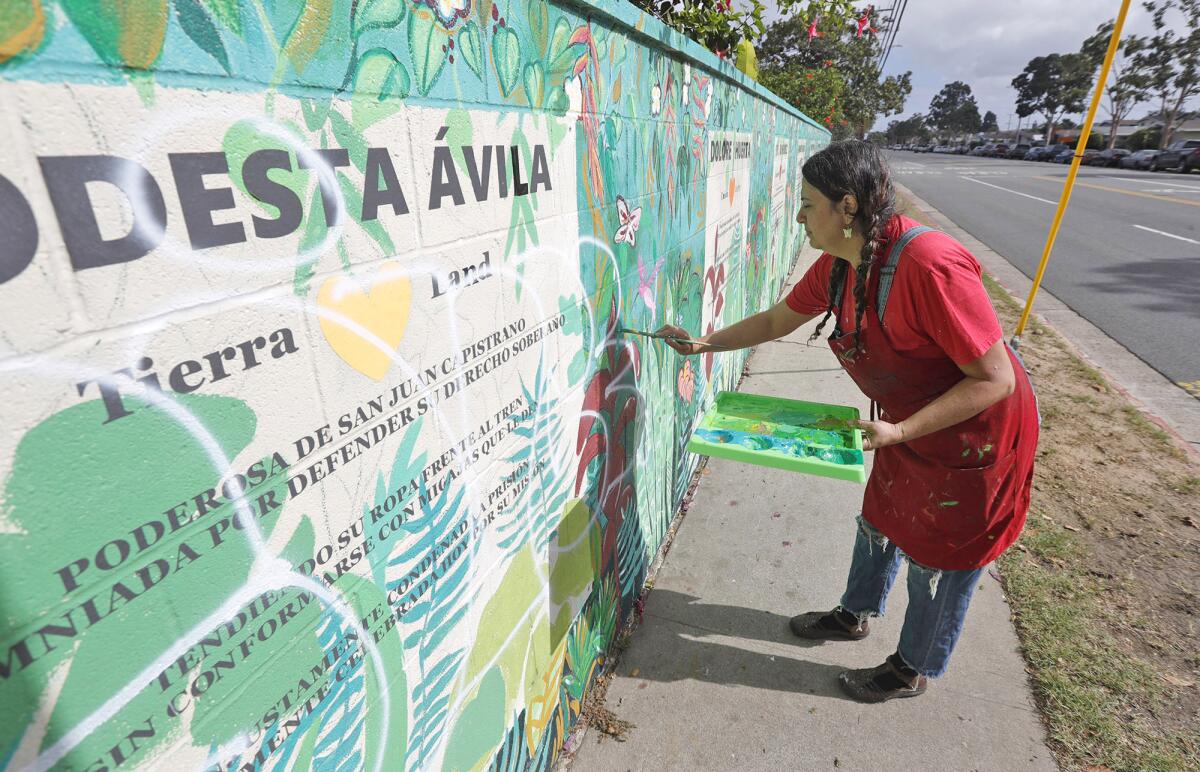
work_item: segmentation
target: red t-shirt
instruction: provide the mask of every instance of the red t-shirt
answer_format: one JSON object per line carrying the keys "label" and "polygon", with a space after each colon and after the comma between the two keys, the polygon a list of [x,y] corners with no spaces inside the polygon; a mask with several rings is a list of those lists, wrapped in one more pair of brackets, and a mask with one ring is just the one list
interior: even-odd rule
{"label": "red t-shirt", "polygon": [[[977,260],[964,246],[948,235],[940,232],[929,232],[911,240],[899,261],[883,319],[883,333],[893,349],[913,358],[928,359],[948,357],[958,365],[965,365],[977,359],[1002,338],[1002,330],[981,279],[981,268]],[[836,257],[824,252],[785,298],[788,306],[800,315],[823,315],[829,306],[829,276]],[[846,271],[846,282],[840,319],[843,332],[854,330],[856,273],[852,268]],[[878,264],[885,260],[892,244],[903,231],[920,224],[904,215],[896,215],[886,229],[884,243],[876,258]]]}

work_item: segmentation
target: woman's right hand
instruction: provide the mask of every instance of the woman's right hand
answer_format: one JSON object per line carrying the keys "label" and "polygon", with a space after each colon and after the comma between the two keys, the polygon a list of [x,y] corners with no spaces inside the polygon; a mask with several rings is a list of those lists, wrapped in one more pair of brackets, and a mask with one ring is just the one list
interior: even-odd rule
{"label": "woman's right hand", "polygon": [[679,353],[685,355],[691,355],[698,354],[704,351],[705,347],[685,341],[691,339],[691,335],[686,330],[674,325],[667,324],[662,326],[655,334],[662,337],[668,345]]}

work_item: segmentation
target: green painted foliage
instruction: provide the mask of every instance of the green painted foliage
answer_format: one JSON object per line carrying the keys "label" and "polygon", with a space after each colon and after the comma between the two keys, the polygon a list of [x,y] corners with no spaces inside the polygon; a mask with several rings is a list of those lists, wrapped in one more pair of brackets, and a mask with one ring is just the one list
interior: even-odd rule
{"label": "green painted foliage", "polygon": [[436,82],[446,61],[446,51],[443,47],[447,39],[445,31],[438,25],[433,15],[425,11],[414,10],[408,17],[408,33],[410,52],[413,65],[413,79],[419,94],[426,95]]}
{"label": "green painted foliage", "polygon": [[370,29],[382,29],[394,27],[403,21],[406,11],[406,0],[364,0],[357,9],[352,26],[354,35],[358,36]]}
{"label": "green painted foliage", "polygon": [[470,69],[479,77],[483,78],[482,50],[478,25],[472,20],[465,25],[464,29],[460,32],[458,40],[458,50]]}
{"label": "green painted foliage", "polygon": [[197,0],[176,0],[175,5],[176,13],[181,27],[191,40],[220,64],[227,73],[232,74],[227,52],[218,31],[207,13]]}
{"label": "green painted foliage", "polygon": [[493,63],[498,77],[498,81],[502,94],[506,97],[510,95],[516,86],[520,75],[520,67],[521,55],[519,38],[515,32],[507,28],[499,28],[492,38],[492,49]]}
{"label": "green painted foliage", "polygon": [[240,36],[242,32],[242,21],[239,0],[198,0],[218,20],[237,35]]}
{"label": "green painted foliage", "polygon": [[113,0],[100,4],[92,0],[61,0],[61,5],[71,22],[103,61],[113,66],[144,70],[151,69],[160,57],[167,29],[168,17],[167,0]]}
{"label": "green painted foliage", "polygon": [[361,131],[373,124],[396,113],[402,106],[402,100],[408,96],[412,86],[409,72],[390,50],[376,48],[365,53],[359,60],[354,82],[354,94],[352,98],[351,119],[355,128]]}

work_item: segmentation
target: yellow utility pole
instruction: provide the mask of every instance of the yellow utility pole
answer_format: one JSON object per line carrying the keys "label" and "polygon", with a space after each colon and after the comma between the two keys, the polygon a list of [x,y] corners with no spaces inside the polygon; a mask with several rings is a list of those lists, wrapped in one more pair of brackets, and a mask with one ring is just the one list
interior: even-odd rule
{"label": "yellow utility pole", "polygon": [[1099,76],[1082,132],[1079,138],[1066,182],[1058,204],[1054,220],[1046,241],[1041,261],[1022,315],[1010,343],[1014,350],[1019,348],[1021,336],[1029,318],[1034,300],[1041,284],[1062,220],[1070,199],[1081,159],[1087,146],[1094,120],[1121,37],[1123,27],[1130,4],[1130,0],[1122,0],[1122,5],[1115,23],[1112,35]]}

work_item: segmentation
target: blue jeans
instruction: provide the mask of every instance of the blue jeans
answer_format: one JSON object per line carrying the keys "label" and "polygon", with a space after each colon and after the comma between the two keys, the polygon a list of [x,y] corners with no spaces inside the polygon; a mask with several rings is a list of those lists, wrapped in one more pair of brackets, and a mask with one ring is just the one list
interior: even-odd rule
{"label": "blue jeans", "polygon": [[[941,570],[922,566],[909,559],[907,582],[909,600],[897,652],[906,665],[928,677],[939,677],[946,671],[950,656],[962,630],[968,605],[983,569],[957,570]],[[861,618],[883,615],[888,593],[905,556],[889,539],[859,516],[858,529],[846,590],[841,600],[841,607]]]}

